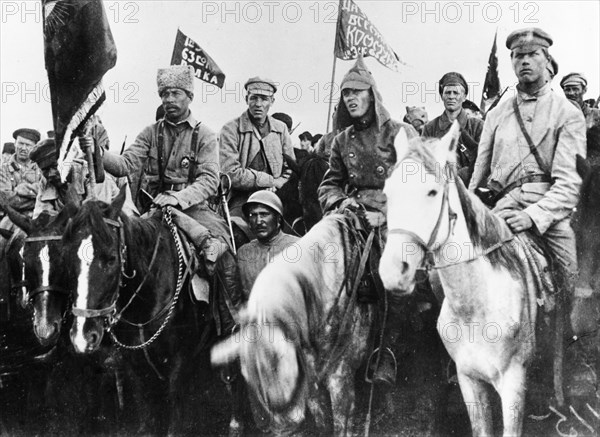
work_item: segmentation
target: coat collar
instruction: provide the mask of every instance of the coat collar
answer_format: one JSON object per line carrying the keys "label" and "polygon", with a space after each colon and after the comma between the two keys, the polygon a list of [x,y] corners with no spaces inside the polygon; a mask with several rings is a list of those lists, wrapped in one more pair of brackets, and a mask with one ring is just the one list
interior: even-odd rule
{"label": "coat collar", "polygon": [[[240,132],[253,132],[254,126],[251,121],[247,111],[245,111],[240,118]],[[282,129],[288,129],[283,122],[278,122],[273,118],[269,115],[267,115],[268,120],[271,132],[282,133],[285,131]]]}
{"label": "coat collar", "polygon": [[[445,110],[439,118],[439,127],[442,132],[450,128],[452,123],[449,118]],[[466,111],[462,108],[457,118],[459,125],[463,128],[466,126],[468,117]]]}
{"label": "coat collar", "polygon": [[166,123],[172,126],[179,126],[186,123],[192,128],[193,128],[197,125],[197,121],[193,116],[191,110],[190,111],[188,117],[181,121],[177,123],[174,123],[170,121],[165,117],[164,119]]}

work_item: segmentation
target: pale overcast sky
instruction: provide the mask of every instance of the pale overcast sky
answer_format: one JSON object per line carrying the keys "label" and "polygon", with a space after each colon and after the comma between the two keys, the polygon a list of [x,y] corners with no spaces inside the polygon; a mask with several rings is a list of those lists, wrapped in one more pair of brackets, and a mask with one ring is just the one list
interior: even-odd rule
{"label": "pale overcast sky", "polygon": [[[169,64],[178,27],[207,51],[226,74],[225,87],[221,90],[196,80],[196,96],[192,106],[194,115],[215,131],[245,110],[242,85],[250,76],[263,75],[281,83],[272,112],[286,112],[301,124],[293,139],[301,132],[325,133],[338,1],[277,1],[237,2],[209,1],[107,1],[105,6],[118,51],[117,65],[104,77],[107,99],[100,113],[110,135],[113,150],[118,150],[126,134],[130,143],[144,126],[153,122],[156,108],[160,102],[156,90],[156,70]],[[469,97],[479,104],[494,32],[498,28],[498,54],[502,87],[515,84],[505,43],[506,36],[515,29],[533,26],[540,27],[552,35],[554,44],[550,51],[561,66],[553,87],[560,91],[559,80],[570,71],[583,71],[590,81],[586,98],[598,98],[600,75],[600,1],[467,1],[445,2],[355,0],[407,66],[402,66],[400,73],[388,70],[372,58],[365,59],[383,95],[384,103],[395,119],[402,120],[407,105],[426,106],[431,120],[443,110],[437,92],[437,81],[447,71],[460,71],[471,85]],[[44,67],[41,1],[1,1],[0,64],[1,101],[0,122],[0,142],[10,141],[13,130],[22,127],[32,127],[44,132],[52,127],[46,71]],[[354,62],[338,60],[335,80],[337,84]]]}

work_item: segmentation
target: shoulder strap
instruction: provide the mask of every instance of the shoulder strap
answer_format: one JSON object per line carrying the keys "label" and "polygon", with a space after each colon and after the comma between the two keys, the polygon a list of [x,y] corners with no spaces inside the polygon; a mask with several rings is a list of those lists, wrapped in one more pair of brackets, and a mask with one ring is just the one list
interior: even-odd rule
{"label": "shoulder strap", "polygon": [[516,116],[521,130],[529,146],[530,150],[536,161],[541,170],[548,175],[551,173],[544,163],[540,156],[538,151],[525,127],[520,111],[518,107],[517,96],[513,100],[513,105],[514,111]]}
{"label": "shoulder strap", "polygon": [[159,121],[158,132],[157,155],[158,172],[159,176],[159,188],[158,192],[162,194],[164,187],[164,177],[163,158],[164,136],[164,119]]}
{"label": "shoulder strap", "polygon": [[190,163],[188,174],[188,184],[192,185],[196,178],[197,159],[198,145],[198,141],[199,129],[202,122],[198,122],[194,128],[192,135],[190,150],[191,150]]}

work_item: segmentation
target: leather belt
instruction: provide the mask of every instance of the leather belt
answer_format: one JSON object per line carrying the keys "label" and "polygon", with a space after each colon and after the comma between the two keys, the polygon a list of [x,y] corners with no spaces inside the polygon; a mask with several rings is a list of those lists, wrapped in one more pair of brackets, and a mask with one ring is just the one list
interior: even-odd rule
{"label": "leather belt", "polygon": [[163,191],[180,191],[186,188],[187,184],[185,183],[180,183],[176,184],[165,184],[163,188]]}
{"label": "leather belt", "polygon": [[552,180],[550,176],[543,174],[539,174],[537,175],[532,175],[526,176],[515,181],[511,183],[504,188],[495,196],[497,201],[498,200],[511,191],[516,188],[520,187],[525,184],[530,183],[537,183],[541,182],[546,183],[551,183]]}

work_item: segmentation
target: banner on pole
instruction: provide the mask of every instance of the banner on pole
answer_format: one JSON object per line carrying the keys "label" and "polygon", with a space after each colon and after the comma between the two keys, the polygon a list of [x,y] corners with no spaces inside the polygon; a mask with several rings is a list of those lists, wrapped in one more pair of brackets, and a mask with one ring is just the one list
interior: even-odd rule
{"label": "banner on pole", "polygon": [[175,44],[171,61],[171,65],[190,65],[194,68],[195,76],[199,79],[211,84],[215,85],[220,88],[224,86],[225,75],[212,58],[195,42],[178,29]]}
{"label": "banner on pole", "polygon": [[394,71],[398,71],[401,64],[406,65],[386,42],[381,34],[368,18],[352,0],[340,0],[336,34],[335,49],[335,56],[343,60],[357,59],[359,53],[365,56],[371,56],[375,58],[384,66]]}

